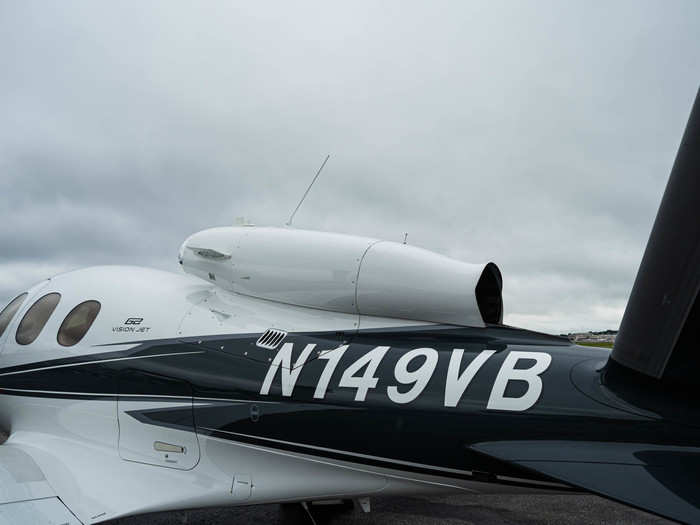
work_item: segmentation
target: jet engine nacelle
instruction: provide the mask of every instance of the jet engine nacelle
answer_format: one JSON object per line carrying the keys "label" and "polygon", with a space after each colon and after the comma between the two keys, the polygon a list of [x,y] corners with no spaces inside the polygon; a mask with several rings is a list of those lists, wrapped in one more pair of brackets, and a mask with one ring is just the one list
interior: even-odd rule
{"label": "jet engine nacelle", "polygon": [[195,275],[232,292],[283,303],[338,312],[472,326],[502,322],[501,275],[495,263],[470,264],[406,244],[340,234],[284,228],[241,226],[206,229],[191,236],[180,247],[179,260],[185,272]]}

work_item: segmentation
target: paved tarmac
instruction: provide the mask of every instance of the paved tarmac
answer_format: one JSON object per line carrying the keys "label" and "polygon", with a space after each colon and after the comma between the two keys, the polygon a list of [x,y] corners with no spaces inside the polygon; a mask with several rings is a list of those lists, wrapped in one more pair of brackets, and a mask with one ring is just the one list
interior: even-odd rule
{"label": "paved tarmac", "polygon": [[[315,512],[315,525],[451,525],[486,524],[663,524],[672,522],[592,495],[549,494],[531,495],[498,494],[494,495],[462,495],[431,497],[397,497],[375,498],[371,500],[372,511],[367,515],[356,508],[333,516],[325,516],[319,511]],[[220,525],[281,524],[279,505],[259,505],[261,506],[218,508],[153,514],[111,521],[109,525]],[[313,525],[309,519],[298,522]]]}

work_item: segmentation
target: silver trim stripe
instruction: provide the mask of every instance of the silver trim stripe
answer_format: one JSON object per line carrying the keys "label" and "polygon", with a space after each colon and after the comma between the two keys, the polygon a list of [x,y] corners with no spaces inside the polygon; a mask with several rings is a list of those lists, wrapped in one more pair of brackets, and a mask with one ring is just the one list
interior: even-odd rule
{"label": "silver trim stripe", "polygon": [[195,405],[199,407],[206,406],[216,406],[214,402],[221,402],[225,404],[279,404],[279,402],[223,398],[211,398],[154,394],[141,394],[109,393],[80,392],[70,391],[56,391],[28,389],[6,388],[0,387],[0,395],[3,391],[10,392],[16,392],[29,393],[74,396],[89,396],[114,397],[147,398],[152,399],[159,398],[177,400],[184,400],[197,402],[200,401],[207,401],[209,402],[198,403]]}
{"label": "silver trim stripe", "polygon": [[83,392],[63,391],[32,390],[28,389],[5,388],[0,387],[0,393],[4,391],[11,392],[33,393],[40,394],[46,394],[66,396],[84,396],[115,397],[125,397],[140,398],[159,399],[161,398],[166,399],[192,401],[190,396],[179,396],[155,394],[128,394],[106,393]]}
{"label": "silver trim stripe", "polygon": [[[395,467],[378,466],[372,467],[378,470],[370,470],[366,465],[362,468],[350,467],[341,463],[348,463],[355,464],[350,460],[324,458],[312,455],[308,457],[302,452],[283,451],[278,449],[238,441],[234,441],[213,435],[206,436],[210,439],[221,440],[234,445],[263,451],[271,453],[348,469],[423,483],[451,487],[475,493],[480,492],[463,486],[459,486],[417,478],[410,478],[405,476],[405,472],[400,469],[402,465],[422,468],[436,472],[438,474],[423,474],[429,477],[440,478],[440,473],[450,474],[448,473],[474,475],[474,471],[453,469],[425,464],[410,462],[378,456],[369,455],[281,440],[203,427],[197,427],[205,430],[247,437],[323,451],[335,452],[355,457],[378,460],[386,463],[395,465]],[[510,476],[497,476],[502,480],[539,485],[539,488],[547,490],[559,490],[570,487],[563,483],[539,481],[535,481],[528,479],[522,479]],[[385,473],[388,469],[394,473],[399,472],[403,475]],[[471,482],[479,482],[479,480],[467,480]]]}
{"label": "silver trim stripe", "polygon": [[54,391],[36,390],[21,389],[9,388],[5,388],[0,388],[0,393],[5,392],[13,392],[32,393],[41,394],[64,395],[87,396],[116,397],[118,394],[108,393],[97,393],[75,392]]}
{"label": "silver trim stripe", "polygon": [[197,397],[192,398],[196,401],[207,401],[220,402],[227,403],[225,402],[238,403],[266,404],[280,404],[280,402],[270,401],[266,401],[238,399],[222,398]]}
{"label": "silver trim stripe", "polygon": [[234,435],[277,443],[295,446],[315,450],[342,454],[360,458],[376,460],[403,465],[423,468],[450,473],[473,475],[472,470],[466,470],[452,469],[430,465],[399,460],[391,458],[382,457],[369,455],[342,450],[305,444],[303,443],[293,442],[260,436],[234,432],[206,427],[197,427],[205,430]]}
{"label": "silver trim stripe", "polygon": [[[237,446],[261,451],[267,453],[283,456],[310,462],[332,466],[338,468],[399,479],[425,484],[446,487],[478,494],[478,491],[470,488],[446,483],[433,481],[391,473],[385,471],[402,472],[399,470],[386,467],[376,467],[378,470],[373,470],[364,466],[360,468],[354,465],[347,465],[342,463],[349,463],[342,460],[334,461],[326,458],[312,457],[305,456],[300,453],[295,453],[267,447],[245,443],[227,440],[214,436],[207,436],[208,439],[213,439]],[[440,478],[432,474],[432,477]]]}
{"label": "silver trim stripe", "polygon": [[205,351],[192,351],[190,352],[180,352],[129,357],[106,359],[89,361],[43,367],[33,369],[2,373],[1,372],[0,377],[46,370],[87,365],[92,364],[104,363],[128,360],[132,360],[171,356],[181,355],[198,354],[205,353]]}

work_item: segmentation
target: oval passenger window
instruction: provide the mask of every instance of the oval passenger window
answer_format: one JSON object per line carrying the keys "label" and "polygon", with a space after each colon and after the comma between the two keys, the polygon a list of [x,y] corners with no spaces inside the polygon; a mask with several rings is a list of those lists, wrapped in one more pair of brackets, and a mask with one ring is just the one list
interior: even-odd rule
{"label": "oval passenger window", "polygon": [[87,332],[101,309],[101,305],[98,301],[90,300],[82,303],[75,307],[66,317],[60,327],[57,338],[59,343],[63,346],[72,346],[79,342]]}
{"label": "oval passenger window", "polygon": [[57,293],[50,293],[40,298],[31,306],[22,319],[17,329],[16,336],[16,342],[22,345],[27,345],[33,342],[38,336],[59,302],[61,296]]}
{"label": "oval passenger window", "polygon": [[14,316],[28,294],[25,292],[12,300],[0,313],[0,337],[1,337]]}

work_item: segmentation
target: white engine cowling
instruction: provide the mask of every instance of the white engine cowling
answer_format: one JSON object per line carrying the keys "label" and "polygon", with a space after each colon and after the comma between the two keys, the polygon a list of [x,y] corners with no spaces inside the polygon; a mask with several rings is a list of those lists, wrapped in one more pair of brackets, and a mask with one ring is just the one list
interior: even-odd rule
{"label": "white engine cowling", "polygon": [[206,229],[191,236],[180,247],[179,258],[185,272],[195,275],[233,292],[283,303],[340,312],[471,326],[502,322],[501,276],[496,264],[470,264],[406,244],[340,234],[284,228],[241,226]]}

